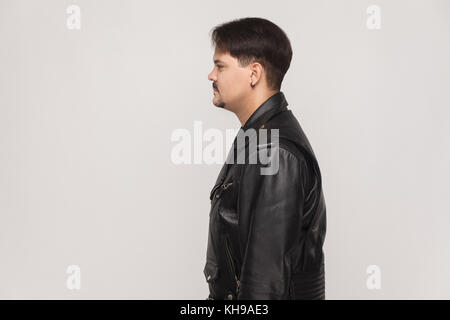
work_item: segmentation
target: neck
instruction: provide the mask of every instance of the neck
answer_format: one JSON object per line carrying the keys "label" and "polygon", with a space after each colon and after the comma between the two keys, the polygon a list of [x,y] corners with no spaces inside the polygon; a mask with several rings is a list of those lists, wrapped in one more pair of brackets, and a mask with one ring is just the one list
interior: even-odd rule
{"label": "neck", "polygon": [[256,92],[248,97],[243,103],[242,108],[235,112],[235,113],[239,120],[242,126],[243,126],[254,112],[268,99],[273,95],[279,91],[277,90],[270,90],[272,91]]}

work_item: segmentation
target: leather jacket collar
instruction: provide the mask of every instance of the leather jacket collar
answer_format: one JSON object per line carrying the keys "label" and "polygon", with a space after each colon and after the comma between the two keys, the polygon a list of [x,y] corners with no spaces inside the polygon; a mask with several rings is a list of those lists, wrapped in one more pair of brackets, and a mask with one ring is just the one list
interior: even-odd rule
{"label": "leather jacket collar", "polygon": [[225,173],[226,175],[230,163],[235,163],[234,157],[239,153],[244,152],[245,148],[249,145],[249,140],[245,139],[243,145],[237,147],[237,141],[239,136],[243,134],[249,129],[255,129],[264,128],[264,124],[268,122],[271,118],[283,111],[287,110],[288,103],[282,91],[279,91],[270,97],[257,108],[241,128],[235,138],[231,149],[234,149],[234,152],[229,152],[226,162],[227,166]]}
{"label": "leather jacket collar", "polygon": [[241,127],[244,131],[250,128],[257,129],[266,122],[272,117],[276,114],[287,109],[288,103],[284,95],[281,91],[277,92],[270,97],[256,109],[250,117],[242,127]]}

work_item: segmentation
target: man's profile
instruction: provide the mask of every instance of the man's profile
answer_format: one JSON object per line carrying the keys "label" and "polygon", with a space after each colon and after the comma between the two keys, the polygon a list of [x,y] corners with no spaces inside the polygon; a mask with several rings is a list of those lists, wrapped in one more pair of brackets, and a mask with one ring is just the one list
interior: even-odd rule
{"label": "man's profile", "polygon": [[[212,30],[212,42],[215,49],[213,58],[214,66],[207,78],[212,82],[214,106],[234,112],[242,125],[237,137],[210,193],[211,207],[209,215],[208,243],[204,273],[209,289],[208,299],[325,299],[325,273],[323,247],[326,230],[326,209],[319,166],[310,144],[299,123],[288,106],[285,96],[280,90],[284,76],[289,68],[292,57],[291,45],[286,33],[273,23],[263,18],[244,18],[219,25]],[[263,173],[268,164],[260,160],[262,154],[270,154],[269,159],[277,161],[276,170]],[[258,161],[247,161],[257,154]]]}

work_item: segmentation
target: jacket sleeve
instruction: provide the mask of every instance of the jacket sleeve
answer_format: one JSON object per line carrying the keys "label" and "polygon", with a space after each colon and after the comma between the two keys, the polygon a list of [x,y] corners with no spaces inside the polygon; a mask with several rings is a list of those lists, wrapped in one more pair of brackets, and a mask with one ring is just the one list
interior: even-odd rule
{"label": "jacket sleeve", "polygon": [[300,159],[287,150],[277,147],[274,151],[279,150],[279,159],[278,172],[272,175],[261,175],[262,164],[246,164],[243,169],[239,194],[239,229],[243,256],[240,275],[240,288],[237,299],[288,299],[292,265],[291,254],[299,242],[302,225],[302,216],[304,197],[304,184],[306,165],[304,159]]}

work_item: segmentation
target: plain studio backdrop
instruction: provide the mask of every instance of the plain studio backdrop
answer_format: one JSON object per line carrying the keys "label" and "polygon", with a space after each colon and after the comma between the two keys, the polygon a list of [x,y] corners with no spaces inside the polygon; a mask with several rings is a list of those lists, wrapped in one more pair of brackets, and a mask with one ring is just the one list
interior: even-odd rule
{"label": "plain studio backdrop", "polygon": [[[310,139],[321,166],[327,210],[327,233],[325,243],[326,299],[407,299],[450,298],[450,205],[449,201],[450,179],[450,3],[446,1],[260,1],[113,1],[109,0],[35,1],[0,0],[0,298],[119,299],[206,299],[208,291],[203,271],[206,255],[209,194],[222,164],[175,164],[172,158],[174,130],[183,129],[191,134],[193,152],[195,120],[202,124],[202,131],[236,129],[241,125],[233,113],[212,106],[212,85],[206,78],[213,66],[209,32],[215,25],[237,18],[252,16],[267,18],[285,30],[293,46],[293,60],[282,87],[291,108]],[[208,141],[194,140],[206,146]]]}

